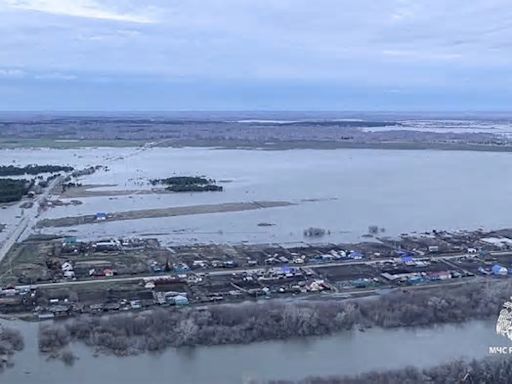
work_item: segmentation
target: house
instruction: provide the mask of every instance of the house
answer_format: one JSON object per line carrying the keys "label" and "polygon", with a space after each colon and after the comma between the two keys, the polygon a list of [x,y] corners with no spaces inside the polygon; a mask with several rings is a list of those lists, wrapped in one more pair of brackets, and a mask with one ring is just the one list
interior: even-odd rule
{"label": "house", "polygon": [[103,271],[104,276],[106,277],[110,277],[114,276],[114,272],[113,270],[109,268],[105,268]]}
{"label": "house", "polygon": [[423,282],[423,279],[421,275],[416,275],[410,276],[407,281],[409,284],[414,285],[419,284]]}
{"label": "house", "polygon": [[77,237],[73,236],[66,236],[63,241],[63,246],[71,245],[75,245],[77,242]]}
{"label": "house", "polygon": [[185,263],[179,263],[173,267],[176,273],[185,273],[190,271],[190,267]]}
{"label": "house", "polygon": [[381,273],[381,276],[385,279],[392,282],[398,280],[400,280],[400,275],[398,274],[391,274],[387,272],[383,272],[385,273]]}
{"label": "house", "polygon": [[307,287],[309,291],[313,291],[314,292],[318,291],[322,291],[327,288],[326,287],[324,280],[315,280]]}
{"label": "house", "polygon": [[6,288],[4,289],[0,289],[0,294],[3,296],[14,296],[19,292],[14,288]]}
{"label": "house", "polygon": [[192,267],[195,268],[207,268],[208,266],[208,264],[206,260],[194,260],[192,264]]}
{"label": "house", "polygon": [[490,275],[491,273],[491,272],[487,270],[482,267],[479,267],[478,270],[481,274],[486,275]]}
{"label": "house", "polygon": [[234,268],[238,265],[237,264],[234,260],[227,260],[223,262],[223,267],[226,268]]}
{"label": "house", "polygon": [[112,239],[108,240],[102,241],[99,241],[93,244],[93,248],[98,252],[107,251],[113,251],[118,250],[121,246],[121,245],[120,241]]}
{"label": "house", "polygon": [[199,276],[195,274],[189,274],[186,279],[187,283],[192,284],[198,283],[202,281],[203,280],[202,277]]}
{"label": "house", "polygon": [[178,295],[173,298],[176,305],[188,305],[189,303],[189,302],[188,298],[182,295]]}
{"label": "house", "polygon": [[92,313],[93,312],[103,312],[104,308],[103,304],[91,304],[89,307]]}
{"label": "house", "polygon": [[451,276],[450,272],[444,271],[440,271],[442,272],[434,272],[430,274],[431,280],[444,280],[451,279],[452,276]]}
{"label": "house", "polygon": [[359,260],[363,258],[364,256],[361,252],[357,251],[350,251],[349,257],[352,259],[357,260]]}
{"label": "house", "polygon": [[71,308],[70,306],[66,305],[53,305],[48,308],[49,312],[53,313],[56,317],[61,317],[69,315]]}
{"label": "house", "polygon": [[69,271],[73,271],[73,267],[71,263],[67,261],[65,262],[61,265],[61,270],[64,272]]}
{"label": "house", "polygon": [[41,320],[47,320],[52,319],[56,316],[55,315],[54,313],[39,313],[38,315],[38,319]]}
{"label": "house", "polygon": [[498,264],[496,264],[492,267],[491,271],[493,275],[498,276],[504,276],[508,274],[508,269]]}
{"label": "house", "polygon": [[65,278],[72,279],[75,277],[75,272],[72,270],[65,270],[63,274]]}
{"label": "house", "polygon": [[413,257],[409,255],[404,255],[406,256],[402,256],[400,259],[402,263],[408,266],[412,266],[416,265],[416,263]]}

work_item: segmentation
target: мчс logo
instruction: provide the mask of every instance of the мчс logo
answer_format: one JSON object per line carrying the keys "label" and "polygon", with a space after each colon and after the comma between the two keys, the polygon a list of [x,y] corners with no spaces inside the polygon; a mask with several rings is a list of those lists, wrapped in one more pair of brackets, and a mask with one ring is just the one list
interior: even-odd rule
{"label": "\u043c\u0447\u0441 logo", "polygon": [[[504,336],[512,340],[512,301],[507,301],[503,305],[503,307],[500,312],[496,325],[496,330],[497,334]],[[511,299],[512,300],[512,296]]]}

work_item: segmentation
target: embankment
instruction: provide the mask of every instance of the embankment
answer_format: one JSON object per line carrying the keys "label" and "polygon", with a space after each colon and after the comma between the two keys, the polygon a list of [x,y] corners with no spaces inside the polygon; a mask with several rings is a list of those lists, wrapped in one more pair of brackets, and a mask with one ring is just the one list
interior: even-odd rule
{"label": "embankment", "polygon": [[87,215],[50,219],[45,219],[38,222],[37,227],[62,227],[113,221],[134,220],[148,218],[157,218],[177,216],[215,213],[234,212],[260,209],[289,206],[293,203],[282,201],[254,201],[252,202],[242,202],[202,205],[139,210],[120,212],[115,212],[107,215],[106,220],[98,221],[95,215]]}

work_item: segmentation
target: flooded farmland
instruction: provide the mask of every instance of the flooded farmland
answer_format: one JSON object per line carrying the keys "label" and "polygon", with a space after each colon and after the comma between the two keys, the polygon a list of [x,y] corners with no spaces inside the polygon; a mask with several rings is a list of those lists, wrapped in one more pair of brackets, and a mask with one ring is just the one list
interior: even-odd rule
{"label": "flooded farmland", "polygon": [[[114,236],[140,236],[157,234],[162,243],[236,243],[244,241],[255,243],[277,242],[282,243],[304,241],[303,231],[310,226],[324,228],[330,233],[319,239],[306,240],[323,242],[358,241],[371,224],[386,229],[385,235],[395,236],[403,232],[424,231],[436,228],[446,230],[508,227],[512,222],[503,205],[512,199],[512,181],[507,176],[511,154],[507,153],[426,150],[422,151],[394,150],[289,150],[277,151],[192,148],[100,148],[92,151],[88,149],[66,150],[44,149],[1,150],[2,162],[68,164],[78,167],[105,165],[110,169],[80,178],[82,184],[101,186],[97,190],[131,190],[130,195],[78,197],[82,204],[51,208],[41,215],[41,219],[95,214],[99,212],[114,212],[200,205],[258,201],[285,201],[293,205],[251,211],[202,214],[176,217],[150,218],[133,221],[98,223],[62,228],[44,228],[42,233],[71,234],[86,239]],[[150,190],[149,179],[167,177],[174,175],[204,175],[215,180],[224,187],[224,192],[150,194],[137,192]],[[258,226],[259,223],[271,223],[273,226]]]}

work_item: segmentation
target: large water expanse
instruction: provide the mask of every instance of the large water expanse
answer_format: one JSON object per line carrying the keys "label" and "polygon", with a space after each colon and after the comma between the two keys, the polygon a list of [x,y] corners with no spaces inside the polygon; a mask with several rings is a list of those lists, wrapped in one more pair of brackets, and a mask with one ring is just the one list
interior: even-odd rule
{"label": "large water expanse", "polygon": [[[71,228],[53,228],[44,230],[51,233],[73,233],[81,238],[112,236],[132,236],[158,233],[164,243],[214,242],[250,242],[259,243],[304,241],[303,230],[311,225],[331,230],[331,235],[319,240],[330,242],[360,240],[370,224],[386,228],[386,234],[393,236],[401,233],[437,229],[493,229],[512,226],[512,218],[506,209],[512,201],[511,153],[416,150],[364,150],[360,149],[263,151],[259,150],[229,150],[202,148],[154,148],[143,150],[132,148],[89,148],[76,150],[28,149],[0,151],[0,163],[67,163],[76,166],[107,164],[111,170],[84,177],[81,181],[87,184],[116,184],[110,189],[134,189],[149,188],[146,180],[174,175],[204,175],[217,179],[225,188],[225,192],[145,195],[136,193],[130,196],[80,198],[84,205],[53,208],[42,217],[58,217],[109,211],[261,200],[281,200],[293,202],[293,206],[252,211],[210,214],[84,225]],[[276,224],[270,227],[257,226],[262,222]]]}
{"label": "large water expanse", "polygon": [[[206,193],[80,198],[84,205],[53,208],[42,217],[58,217],[109,211],[257,200],[282,200],[297,203],[292,206],[253,211],[211,214],[86,225],[72,228],[49,228],[50,233],[72,233],[82,238],[157,234],[164,243],[211,242],[236,242],[247,241],[259,243],[303,241],[303,229],[313,225],[329,229],[332,234],[319,241],[359,241],[370,225],[385,227],[388,235],[436,229],[467,229],[512,227],[512,218],[508,209],[512,200],[511,153],[384,150],[288,150],[284,151],[226,150],[199,148],[154,148],[142,151],[134,148],[91,148],[73,150],[29,149],[0,151],[0,164],[20,163],[59,164],[64,163],[79,167],[107,164],[111,171],[97,173],[80,180],[85,184],[115,184],[114,189],[132,189],[147,188],[146,179],[180,175],[205,175],[223,182],[225,193]],[[149,383],[158,382],[231,384],[250,379],[301,378],[308,375],[353,374],[373,369],[398,368],[406,365],[429,366],[460,357],[485,357],[490,345],[508,345],[507,340],[494,334],[494,322],[468,322],[461,326],[448,325],[427,329],[370,330],[366,332],[349,332],[327,337],[260,343],[238,346],[223,346],[176,350],[172,348],[161,354],[122,358],[109,356],[93,357],[91,350],[79,345],[73,347],[80,358],[72,368],[58,361],[47,361],[37,353],[37,323],[16,323],[25,332],[26,350],[16,356],[16,366],[0,374],[0,382],[21,384],[44,383]],[[0,212],[0,223],[14,223],[19,209],[14,206]],[[273,223],[272,227],[258,227],[260,222]]]}
{"label": "large water expanse", "polygon": [[15,367],[0,373],[0,382],[22,384],[49,384],[72,383],[90,384],[105,383],[113,384],[150,383],[168,382],[184,384],[240,384],[249,380],[284,379],[298,379],[311,375],[352,375],[375,369],[390,369],[408,366],[426,367],[443,363],[460,358],[487,358],[489,346],[507,346],[511,344],[504,337],[495,335],[495,321],[472,321],[461,325],[446,325],[423,329],[371,329],[364,332],[345,332],[331,336],[227,346],[200,347],[189,349],[169,349],[160,354],[149,354],[120,358],[112,356],[94,357],[91,350],[81,345],[75,345],[73,350],[80,357],[71,368],[58,361],[48,361],[37,352],[37,323],[18,323],[15,325],[23,330],[27,344],[26,349],[15,357]]}

